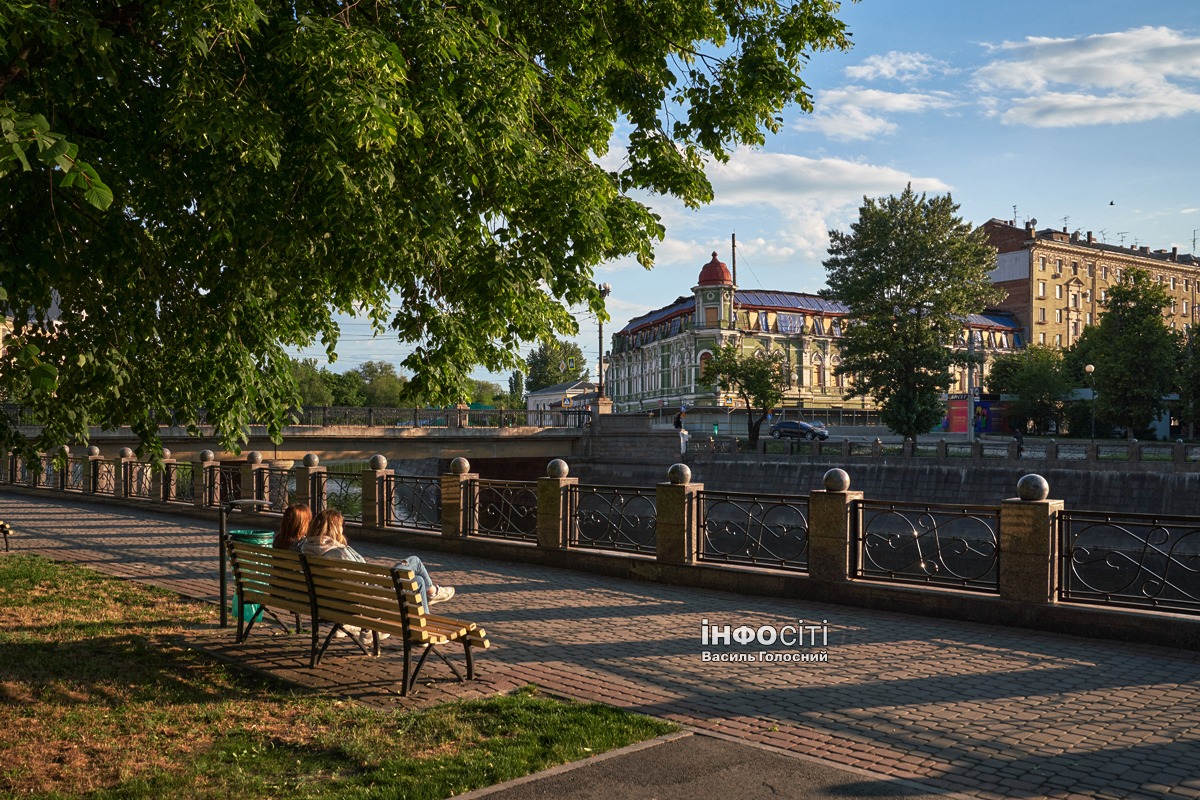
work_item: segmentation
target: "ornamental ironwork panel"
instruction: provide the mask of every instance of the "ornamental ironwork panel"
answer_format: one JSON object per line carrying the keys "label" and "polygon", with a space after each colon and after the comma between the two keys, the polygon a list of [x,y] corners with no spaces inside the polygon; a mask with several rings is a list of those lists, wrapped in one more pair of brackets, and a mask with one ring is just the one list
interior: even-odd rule
{"label": "ornamental ironwork panel", "polygon": [[385,490],[389,511],[386,524],[390,526],[436,531],[441,531],[441,480],[437,477],[386,475]]}
{"label": "ornamental ironwork panel", "polygon": [[125,467],[125,490],[126,496],[147,499],[151,499],[151,487],[152,465],[146,462],[126,462]]}
{"label": "ornamental ironwork panel", "polygon": [[269,513],[282,513],[291,503],[291,498],[297,493],[296,473],[290,469],[278,467],[270,467],[260,471],[261,479],[263,483],[261,497],[267,501],[270,505],[259,510]]}
{"label": "ornamental ironwork panel", "polygon": [[95,475],[95,493],[112,495],[115,490],[115,474],[116,466],[113,462],[107,461],[99,461],[95,463],[96,472]]}
{"label": "ornamental ironwork panel", "polygon": [[613,486],[586,486],[576,485],[568,488],[568,546],[652,554],[656,552],[656,489]]}
{"label": "ornamental ironwork panel", "polygon": [[36,486],[39,488],[58,488],[58,469],[53,456],[44,455],[39,457],[38,462],[39,469],[36,480]]}
{"label": "ornamental ironwork panel", "polygon": [[904,583],[915,583],[994,593],[998,592],[998,557],[999,509],[995,507],[944,505],[861,500],[855,503],[856,536],[858,563],[856,573],[858,577]]}
{"label": "ornamental ironwork panel", "polygon": [[1059,514],[1060,550],[1059,597],[1063,601],[1200,614],[1200,517],[1124,514],[1082,511],[1064,511]]}
{"label": "ornamental ironwork panel", "polygon": [[468,499],[468,530],[470,535],[484,537],[537,542],[537,502],[535,482],[510,482],[480,479],[466,482],[465,489]]}
{"label": "ornamental ironwork panel", "polygon": [[329,471],[317,474],[323,487],[324,504],[322,508],[340,511],[346,521],[362,522],[363,517],[362,472],[350,472]]}
{"label": "ornamental ironwork panel", "polygon": [[82,492],[84,488],[90,461],[89,459],[78,457],[68,457],[65,470],[65,477],[64,488],[69,491],[75,491]]}
{"label": "ornamental ironwork panel", "polygon": [[207,467],[210,471],[206,505],[218,505],[236,500],[243,499],[242,474],[241,468],[237,466],[230,466],[219,465]]}
{"label": "ornamental ironwork panel", "polygon": [[800,571],[808,570],[808,498],[801,496],[770,495],[701,491],[697,497],[700,537],[697,557],[700,561],[768,566]]}
{"label": "ornamental ironwork panel", "polygon": [[192,462],[178,462],[166,465],[166,477],[167,485],[173,485],[173,491],[169,497],[170,501],[190,504],[194,502],[195,493],[194,468]]}

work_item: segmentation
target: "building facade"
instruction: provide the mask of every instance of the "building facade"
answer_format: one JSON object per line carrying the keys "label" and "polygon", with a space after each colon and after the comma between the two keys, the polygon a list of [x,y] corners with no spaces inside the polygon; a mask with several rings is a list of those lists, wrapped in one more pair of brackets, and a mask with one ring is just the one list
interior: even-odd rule
{"label": "building facade", "polygon": [[[613,336],[605,389],[616,413],[667,407],[728,405],[732,398],[702,380],[705,364],[726,341],[737,341],[746,355],[761,350],[784,353],[789,383],[783,404],[786,409],[874,408],[869,398],[846,401],[847,377],[835,374],[840,361],[838,345],[849,310],[843,305],[811,294],[768,290],[738,290],[728,269],[714,251],[711,261],[703,266],[693,292],[660,309],[634,319]],[[1016,321],[1008,314],[971,315],[959,338],[958,346],[968,348],[968,330],[975,340],[974,349],[986,356],[1023,346]],[[966,373],[960,374],[951,392],[966,391]]]}
{"label": "building facade", "polygon": [[1066,229],[1036,229],[1036,219],[1019,228],[1013,222],[993,219],[982,226],[998,252],[997,265],[991,276],[994,284],[1008,292],[999,307],[1014,314],[1028,343],[1068,348],[1080,337],[1085,326],[1097,323],[1109,287],[1118,282],[1127,269],[1142,269],[1171,296],[1172,304],[1163,312],[1169,328],[1188,331],[1198,320],[1196,304],[1200,289],[1200,260],[1195,255],[1178,253],[1178,249],[1151,251],[1149,247],[1125,247],[1098,242],[1091,231],[1068,233]]}

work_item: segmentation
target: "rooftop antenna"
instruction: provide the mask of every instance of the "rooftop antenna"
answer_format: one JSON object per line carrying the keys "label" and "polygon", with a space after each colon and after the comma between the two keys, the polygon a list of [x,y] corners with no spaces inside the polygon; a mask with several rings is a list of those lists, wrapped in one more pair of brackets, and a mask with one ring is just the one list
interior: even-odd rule
{"label": "rooftop antenna", "polygon": [[1017,209],[1017,205],[1014,203],[1012,207],[1013,211],[1013,226],[1016,227],[1018,218]]}
{"label": "rooftop antenna", "polygon": [[1196,253],[1197,240],[1197,233],[1200,229],[1193,229],[1192,250],[1191,252],[1194,254]]}
{"label": "rooftop antenna", "polygon": [[1102,243],[1106,243],[1107,231],[1106,229],[1100,229],[1099,232],[1101,239]]}
{"label": "rooftop antenna", "polygon": [[1064,229],[1068,227],[1070,218],[1068,214],[1061,219],[1062,226]]}
{"label": "rooftop antenna", "polygon": [[1124,247],[1125,238],[1128,232],[1118,232],[1117,235],[1119,238],[1121,247]]}

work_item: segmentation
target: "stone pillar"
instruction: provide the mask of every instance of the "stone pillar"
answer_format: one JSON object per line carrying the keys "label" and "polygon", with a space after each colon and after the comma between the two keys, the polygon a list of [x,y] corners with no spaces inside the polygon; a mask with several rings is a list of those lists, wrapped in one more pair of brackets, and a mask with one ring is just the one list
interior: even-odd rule
{"label": "stone pillar", "polygon": [[983,457],[983,445],[982,441],[977,440],[970,443],[971,445],[971,460],[981,460]]}
{"label": "stone pillar", "polygon": [[1128,461],[1131,463],[1136,463],[1141,461],[1141,446],[1137,439],[1131,439],[1128,445]]}
{"label": "stone pillar", "polygon": [[656,484],[656,557],[659,562],[673,564],[691,564],[695,562],[699,539],[699,515],[696,508],[697,494],[703,490],[703,483],[691,483],[691,470],[686,464],[675,464],[668,471],[668,482]]}
{"label": "stone pillar", "polygon": [[1049,488],[1047,481],[1039,475],[1031,474],[1021,478],[1017,483],[1018,498],[1002,500],[1000,512],[999,549],[999,590],[1002,599],[1016,602],[1038,604],[1054,603],[1057,599],[1057,542],[1055,537],[1057,517],[1064,507],[1063,500],[1048,500]]}
{"label": "stone pillar", "polygon": [[881,439],[877,437],[872,443],[872,456],[878,458],[883,456],[884,452],[884,447]]}
{"label": "stone pillar", "polygon": [[849,457],[851,454],[851,440],[847,437],[841,441],[840,455],[843,457]]}
{"label": "stone pillar", "polygon": [[450,466],[450,473],[441,476],[441,513],[442,535],[448,537],[463,537],[470,533],[469,527],[474,515],[472,506],[476,501],[474,493],[470,491],[471,485],[478,480],[478,474],[470,473],[470,463],[465,457],[454,458]]}
{"label": "stone pillar", "polygon": [[367,527],[387,527],[391,513],[391,498],[387,488],[387,478],[393,475],[394,471],[387,468],[387,458],[380,454],[376,454],[369,460],[369,468],[362,472],[362,526]]}
{"label": "stone pillar", "polygon": [[1094,441],[1087,444],[1086,455],[1086,459],[1090,462],[1094,463],[1098,461],[1099,457],[1098,445]]}
{"label": "stone pillar", "polygon": [[851,579],[853,563],[852,552],[854,537],[853,515],[855,502],[863,498],[863,493],[849,491],[850,479],[844,470],[835,468],[826,472],[823,481],[825,489],[811,491],[809,498],[809,547],[808,562],[809,574],[812,579],[834,582],[845,582]]}
{"label": "stone pillar", "polygon": [[325,507],[324,483],[320,483],[320,492],[314,496],[313,485],[317,480],[316,476],[321,476],[326,472],[326,468],[319,465],[319,458],[315,454],[309,453],[304,456],[301,467],[296,469],[296,491],[292,502],[307,505],[315,514]]}
{"label": "stone pillar", "polygon": [[1056,461],[1058,458],[1058,445],[1055,439],[1050,439],[1046,445],[1046,462]]}
{"label": "stone pillar", "polygon": [[[241,499],[263,499],[266,493],[265,486],[265,472],[267,465],[263,463],[262,454],[258,451],[250,451],[246,456],[246,462],[241,469]],[[257,510],[253,508],[248,510]]]}
{"label": "stone pillar", "polygon": [[571,508],[569,497],[570,487],[578,486],[578,479],[568,477],[569,468],[566,462],[560,459],[554,459],[547,465],[547,476],[537,479],[537,539],[539,547],[550,549],[561,549],[567,546],[569,523],[568,518]]}
{"label": "stone pillar", "polygon": [[171,458],[171,450],[164,448],[163,453],[163,470],[151,472],[151,484],[150,488],[151,498],[158,501],[167,502],[174,497],[175,476],[174,472],[175,460]]}
{"label": "stone pillar", "polygon": [[98,488],[100,464],[104,461],[97,446],[93,445],[88,448],[87,455],[87,459],[84,465],[85,471],[82,490],[84,494],[96,494]]}
{"label": "stone pillar", "polygon": [[1186,463],[1186,447],[1182,439],[1178,439],[1173,446],[1173,462],[1178,465]]}
{"label": "stone pillar", "polygon": [[1020,457],[1020,445],[1015,440],[1008,443],[1007,448],[1008,452],[1006,456],[1010,459],[1015,460]]}
{"label": "stone pillar", "polygon": [[128,496],[127,465],[132,463],[136,460],[132,449],[127,447],[121,449],[120,454],[117,458],[113,459],[114,479],[114,487],[113,496],[117,498],[124,498]]}
{"label": "stone pillar", "polygon": [[938,439],[936,453],[938,459],[946,459],[948,455],[947,443],[945,438]]}
{"label": "stone pillar", "polygon": [[197,507],[204,507],[209,505],[209,498],[211,483],[214,479],[210,468],[214,466],[215,454],[210,450],[204,450],[199,455],[200,460],[191,462],[193,470],[192,474],[193,486],[193,505]]}
{"label": "stone pillar", "polygon": [[39,483],[40,475],[39,469],[44,466],[44,453],[38,452],[34,460],[28,473],[27,484],[30,488],[37,488]]}
{"label": "stone pillar", "polygon": [[71,470],[70,457],[70,448],[66,445],[61,445],[58,451],[61,458],[61,468],[56,472],[57,482],[57,489],[64,492],[67,488]]}
{"label": "stone pillar", "polygon": [[902,455],[907,458],[913,458],[916,454],[916,443],[914,439],[910,437],[905,437],[902,447]]}

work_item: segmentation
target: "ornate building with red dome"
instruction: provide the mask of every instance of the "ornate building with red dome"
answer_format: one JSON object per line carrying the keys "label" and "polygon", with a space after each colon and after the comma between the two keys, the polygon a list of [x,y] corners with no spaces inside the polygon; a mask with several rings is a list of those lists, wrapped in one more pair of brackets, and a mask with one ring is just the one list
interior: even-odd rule
{"label": "ornate building with red dome", "polygon": [[[702,382],[703,366],[720,346],[731,340],[738,341],[746,354],[760,350],[784,352],[790,384],[784,398],[784,407],[805,409],[874,408],[868,399],[844,400],[848,378],[834,373],[840,362],[838,344],[849,310],[843,305],[812,294],[772,290],[743,290],[736,288],[731,272],[714,251],[711,260],[703,266],[691,294],[653,312],[634,319],[613,335],[605,388],[616,413],[663,407],[724,405],[731,399],[719,394],[715,385]],[[1011,313],[972,314],[960,337],[960,346],[966,347],[968,331],[974,337],[977,351],[987,354],[1008,351],[1022,347],[1020,328]],[[965,375],[959,375],[959,385],[950,391],[966,391]]]}

